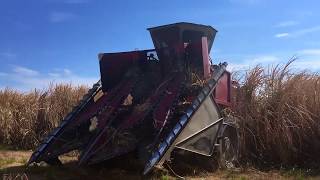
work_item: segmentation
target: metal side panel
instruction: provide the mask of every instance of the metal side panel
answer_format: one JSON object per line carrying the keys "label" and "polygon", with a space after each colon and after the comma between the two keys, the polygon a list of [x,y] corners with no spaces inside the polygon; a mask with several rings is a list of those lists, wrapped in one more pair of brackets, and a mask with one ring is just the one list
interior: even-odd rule
{"label": "metal side panel", "polygon": [[218,110],[216,106],[209,96],[208,96],[203,103],[195,113],[184,129],[181,133],[176,140],[179,143],[187,139],[194,134],[207,127],[221,118]]}
{"label": "metal side panel", "polygon": [[[181,125],[181,120],[185,119],[183,115],[180,121],[174,128],[172,132],[170,133],[165,141],[159,145],[159,151],[153,154],[152,158],[144,172],[145,174],[151,169],[152,165],[161,166],[165,161],[170,159],[171,152],[176,148],[185,150],[207,156],[209,156],[212,154],[213,146],[213,142],[208,149],[208,147],[202,147],[203,143],[200,139],[205,136],[206,141],[215,141],[216,137],[221,126],[223,122],[218,110],[217,106],[210,96],[207,96],[199,106],[198,108],[186,123],[184,129]],[[178,135],[175,140],[174,137],[175,135]],[[198,104],[196,100],[194,104]],[[172,143],[169,142],[174,139]],[[180,134],[177,132],[181,131]],[[171,145],[168,147],[169,143]],[[188,116],[188,109],[187,114]]]}
{"label": "metal side panel", "polygon": [[201,155],[211,157],[213,154],[215,150],[215,146],[214,145],[218,136],[218,132],[219,132],[221,128],[223,123],[223,119],[221,118],[214,122],[210,125],[202,129],[198,132],[189,137],[183,141],[182,142],[178,142],[175,146],[176,148],[180,149]]}
{"label": "metal side panel", "polygon": [[[192,147],[190,146],[194,140],[192,137],[198,136],[196,138],[201,141],[201,136],[198,135],[209,128],[210,132],[217,130],[217,133],[219,127],[213,126],[215,124],[219,122],[222,122],[219,112],[216,105],[213,101],[209,95],[200,106],[198,110],[194,114],[181,132],[166,152],[158,163],[158,165],[164,164],[164,161],[168,160],[172,151],[177,147],[181,149],[188,150],[200,154],[210,156],[212,148],[210,150],[201,147],[201,145]],[[214,134],[209,133],[214,137],[208,139],[210,142],[214,138],[215,140]],[[198,143],[194,142],[194,146]],[[197,142],[200,143],[202,142]]]}
{"label": "metal side panel", "polygon": [[[222,75],[226,70],[227,63],[221,63],[214,67],[212,76],[205,86],[194,100],[192,104],[186,109],[184,115],[181,116],[177,123],[166,136],[166,137],[159,142],[156,143],[155,148],[152,152],[149,159],[144,168],[143,174],[147,174],[155,165],[161,165],[168,157],[177,143],[178,142],[183,140],[183,137],[187,137],[187,136],[197,132],[197,130],[201,130],[201,126],[203,128],[210,125],[214,120],[218,120],[220,118],[214,118],[218,113],[218,109],[212,106],[210,108],[210,102],[213,103],[215,102],[209,98],[213,92],[218,82]],[[186,127],[195,114],[199,111],[203,111],[205,115],[200,114],[194,117],[201,120],[193,121],[200,123],[193,126],[191,125],[179,139],[179,136]],[[210,121],[209,118],[213,118],[214,119]],[[202,117],[205,117],[202,121]]]}
{"label": "metal side panel", "polygon": [[217,135],[222,120],[219,113],[218,109],[215,103],[211,99],[209,95],[206,99],[196,112],[183,130],[177,138],[175,142],[173,143],[176,147],[196,153],[208,156],[212,155],[213,145]]}

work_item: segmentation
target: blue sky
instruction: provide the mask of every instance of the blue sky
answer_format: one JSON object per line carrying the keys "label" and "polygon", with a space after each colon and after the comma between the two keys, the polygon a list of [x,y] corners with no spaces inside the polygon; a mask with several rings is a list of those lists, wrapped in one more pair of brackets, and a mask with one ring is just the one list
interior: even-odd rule
{"label": "blue sky", "polygon": [[154,26],[183,21],[211,25],[219,31],[212,49],[211,56],[215,62],[226,61],[230,64],[229,69],[241,69],[251,67],[257,64],[275,64],[285,62],[293,56],[300,58],[295,63],[295,67],[303,69],[307,68],[313,71],[320,71],[320,1],[314,0],[301,1],[301,0],[207,0],[198,1],[192,0],[135,1],[79,0],[1,0],[0,8],[0,88],[11,87],[24,91],[34,88],[44,88],[51,82],[70,82],[74,84],[91,84],[99,79],[99,71],[97,54],[101,52],[111,52],[132,50],[136,49],[153,48],[152,42],[146,28]]}

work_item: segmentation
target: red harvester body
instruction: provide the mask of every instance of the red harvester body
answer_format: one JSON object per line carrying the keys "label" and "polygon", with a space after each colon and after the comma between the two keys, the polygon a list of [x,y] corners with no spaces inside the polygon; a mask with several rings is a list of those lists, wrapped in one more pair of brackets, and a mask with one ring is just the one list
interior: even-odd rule
{"label": "red harvester body", "polygon": [[210,60],[209,54],[217,31],[210,26],[188,23],[177,23],[148,29],[151,35],[155,49],[116,53],[99,53],[101,79],[92,88],[74,110],[65,117],[60,124],[43,142],[32,155],[28,164],[36,162],[44,161],[50,164],[60,163],[58,156],[73,150],[80,150],[79,165],[95,164],[104,161],[132,152],[137,152],[137,157],[144,165],[143,174],[148,173],[155,165],[159,166],[170,159],[172,152],[182,153],[187,151],[202,156],[211,157],[218,154],[220,165],[227,166],[234,163],[238,154],[238,134],[235,125],[230,122],[230,117],[224,117],[221,111],[231,105],[231,84],[230,73],[226,71],[226,62],[214,66]]}

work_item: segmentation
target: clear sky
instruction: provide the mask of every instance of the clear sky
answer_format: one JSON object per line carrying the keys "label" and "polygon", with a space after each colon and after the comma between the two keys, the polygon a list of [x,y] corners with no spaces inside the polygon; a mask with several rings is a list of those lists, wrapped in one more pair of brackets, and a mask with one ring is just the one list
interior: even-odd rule
{"label": "clear sky", "polygon": [[258,63],[265,64],[275,64],[281,62],[285,62],[293,56],[300,57],[294,65],[299,68],[307,68],[313,71],[320,71],[320,1],[316,0],[203,0],[165,0],[157,1],[143,0],[129,1],[119,0],[115,1],[99,0],[0,0],[0,88],[9,87],[16,88],[24,91],[35,87],[40,88],[46,87],[51,82],[71,82],[75,84],[91,84],[99,79],[99,70],[97,56],[98,52],[111,52],[132,50],[136,49],[153,48],[152,42],[146,28],[154,26],[183,21],[211,25],[219,31],[216,37],[211,54],[215,62],[226,61],[230,63],[230,69],[237,69],[246,68]]}

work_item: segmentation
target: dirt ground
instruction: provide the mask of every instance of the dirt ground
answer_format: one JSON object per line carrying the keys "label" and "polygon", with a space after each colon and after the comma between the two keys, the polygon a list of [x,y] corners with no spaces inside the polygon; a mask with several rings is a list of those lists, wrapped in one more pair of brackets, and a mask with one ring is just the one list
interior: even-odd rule
{"label": "dirt ground", "polygon": [[[0,178],[7,180],[16,179],[14,180],[27,179],[35,180],[57,179],[61,180],[84,179],[124,179],[128,180],[141,179],[159,179],[163,180],[180,179],[171,172],[163,170],[159,170],[147,176],[141,176],[140,172],[134,168],[121,168],[116,164],[109,164],[105,166],[80,168],[76,164],[76,159],[74,156],[68,155],[61,157],[61,159],[64,165],[60,167],[54,167],[43,164],[26,168],[25,164],[31,155],[31,151],[22,151],[0,150]],[[259,171],[251,168],[249,169],[241,169],[230,171],[224,171],[218,170],[211,172],[199,171],[198,169],[192,170],[180,175],[187,179],[197,179],[202,180],[206,179],[210,180],[223,179],[233,179],[237,180],[258,179],[264,180],[271,179],[320,179],[320,176],[307,176],[304,171],[286,171],[284,172],[276,170],[265,172]]]}

